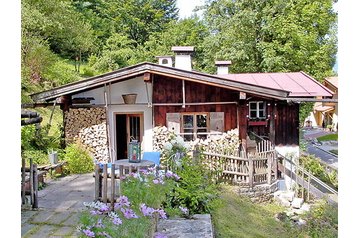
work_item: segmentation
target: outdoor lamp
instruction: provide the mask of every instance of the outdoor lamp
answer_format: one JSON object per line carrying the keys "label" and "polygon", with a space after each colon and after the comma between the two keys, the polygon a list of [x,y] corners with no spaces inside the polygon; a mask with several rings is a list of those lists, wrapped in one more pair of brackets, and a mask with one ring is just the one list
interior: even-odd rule
{"label": "outdoor lamp", "polygon": [[141,153],[140,142],[139,144],[138,140],[131,140],[133,141],[129,142],[128,155],[129,162],[133,163],[137,163],[141,162]]}

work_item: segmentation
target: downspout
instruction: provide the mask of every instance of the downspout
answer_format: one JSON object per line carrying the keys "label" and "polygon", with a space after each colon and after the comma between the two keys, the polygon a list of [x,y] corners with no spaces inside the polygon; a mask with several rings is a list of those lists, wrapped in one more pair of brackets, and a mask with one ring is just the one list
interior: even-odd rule
{"label": "downspout", "polygon": [[112,153],[110,137],[110,131],[109,120],[108,103],[107,86],[105,83],[104,88],[104,96],[105,102],[106,120],[106,124],[107,142],[109,161],[111,162],[115,162],[113,161],[112,160]]}
{"label": "downspout", "polygon": [[182,108],[185,108],[185,80],[182,80],[182,86],[183,100]]}

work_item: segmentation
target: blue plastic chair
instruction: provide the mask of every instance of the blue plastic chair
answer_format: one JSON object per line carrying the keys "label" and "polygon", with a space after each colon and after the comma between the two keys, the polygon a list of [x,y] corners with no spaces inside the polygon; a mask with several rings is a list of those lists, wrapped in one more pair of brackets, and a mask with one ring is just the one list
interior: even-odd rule
{"label": "blue plastic chair", "polygon": [[143,155],[143,160],[146,160],[151,161],[155,163],[155,165],[159,167],[160,163],[160,152],[144,152]]}

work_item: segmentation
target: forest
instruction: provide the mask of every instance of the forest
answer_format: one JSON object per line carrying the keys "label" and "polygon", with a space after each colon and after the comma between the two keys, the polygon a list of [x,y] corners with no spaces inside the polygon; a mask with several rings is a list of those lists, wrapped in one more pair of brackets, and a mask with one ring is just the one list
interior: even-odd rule
{"label": "forest", "polygon": [[30,94],[145,61],[156,62],[156,55],[172,55],[171,46],[195,46],[193,65],[195,70],[210,73],[215,73],[214,60],[229,60],[233,62],[230,69],[230,73],[304,71],[320,81],[336,73],[332,70],[336,60],[337,48],[337,14],[332,7],[336,0],[270,0],[264,1],[242,0],[207,0],[203,6],[196,8],[202,12],[200,16],[194,13],[191,17],[179,19],[179,10],[176,6],[176,0],[22,0],[21,5],[21,103],[31,103]]}

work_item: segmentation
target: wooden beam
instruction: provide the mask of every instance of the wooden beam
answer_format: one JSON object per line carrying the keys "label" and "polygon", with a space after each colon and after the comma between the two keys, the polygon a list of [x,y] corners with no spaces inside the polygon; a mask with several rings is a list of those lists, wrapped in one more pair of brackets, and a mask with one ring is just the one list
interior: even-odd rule
{"label": "wooden beam", "polygon": [[325,99],[309,98],[286,98],[287,102],[294,102],[298,103],[303,102],[327,102],[338,103],[338,99],[331,99],[323,98]]}
{"label": "wooden beam", "polygon": [[145,74],[144,72],[143,79],[145,82],[150,82],[151,78],[151,73],[147,72]]}

